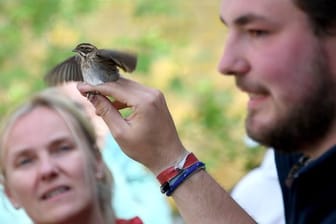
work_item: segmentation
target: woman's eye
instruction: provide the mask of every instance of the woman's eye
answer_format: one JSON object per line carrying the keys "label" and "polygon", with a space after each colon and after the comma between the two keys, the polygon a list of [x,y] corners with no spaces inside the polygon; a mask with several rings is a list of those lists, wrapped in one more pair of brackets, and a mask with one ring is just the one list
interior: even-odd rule
{"label": "woman's eye", "polygon": [[69,151],[70,149],[70,147],[66,145],[65,145],[58,147],[57,151],[61,151],[59,152],[65,151]]}
{"label": "woman's eye", "polygon": [[33,162],[33,158],[29,157],[23,157],[18,159],[16,164],[18,167],[25,166],[32,163]]}
{"label": "woman's eye", "polygon": [[73,146],[68,144],[65,144],[57,146],[56,151],[58,153],[66,152],[72,150],[73,148]]}

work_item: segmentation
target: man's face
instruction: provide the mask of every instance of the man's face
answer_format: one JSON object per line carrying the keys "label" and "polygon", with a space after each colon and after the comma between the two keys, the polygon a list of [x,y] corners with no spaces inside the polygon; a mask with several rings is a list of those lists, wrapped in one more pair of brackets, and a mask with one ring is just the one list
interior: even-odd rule
{"label": "man's face", "polygon": [[247,107],[248,113],[246,120],[246,128],[249,135],[257,141],[280,150],[289,151],[301,150],[307,144],[316,143],[329,129],[334,117],[334,106],[333,93],[334,83],[325,59],[325,54],[320,41],[313,33],[306,15],[295,7],[290,0],[277,1],[273,0],[257,0],[250,4],[242,0],[222,0],[221,18],[228,28],[226,49],[219,64],[220,73],[234,75],[238,87],[249,95]]}

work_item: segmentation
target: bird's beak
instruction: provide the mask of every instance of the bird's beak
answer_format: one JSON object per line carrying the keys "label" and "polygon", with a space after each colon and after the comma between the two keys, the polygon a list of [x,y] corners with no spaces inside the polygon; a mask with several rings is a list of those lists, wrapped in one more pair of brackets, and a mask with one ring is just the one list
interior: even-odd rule
{"label": "bird's beak", "polygon": [[76,48],[71,51],[73,52],[78,52],[77,48]]}

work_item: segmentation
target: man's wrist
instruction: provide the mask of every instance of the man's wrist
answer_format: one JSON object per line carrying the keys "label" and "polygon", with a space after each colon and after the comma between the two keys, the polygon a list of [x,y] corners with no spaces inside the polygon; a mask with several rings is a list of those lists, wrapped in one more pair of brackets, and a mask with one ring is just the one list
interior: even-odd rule
{"label": "man's wrist", "polygon": [[183,158],[174,165],[169,167],[161,172],[157,176],[157,178],[162,186],[160,188],[162,193],[164,193],[168,196],[169,196],[186,180],[192,175],[201,170],[205,170],[205,164],[201,162],[197,159],[193,153],[187,153]]}

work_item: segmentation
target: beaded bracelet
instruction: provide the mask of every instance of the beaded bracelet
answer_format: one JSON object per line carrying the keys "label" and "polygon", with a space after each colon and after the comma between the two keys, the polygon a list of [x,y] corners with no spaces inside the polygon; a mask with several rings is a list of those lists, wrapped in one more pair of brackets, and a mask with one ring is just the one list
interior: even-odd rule
{"label": "beaded bracelet", "polygon": [[167,196],[171,196],[172,193],[188,178],[193,174],[203,169],[204,171],[205,167],[205,164],[202,162],[198,161],[189,167],[184,169],[175,177],[167,183],[161,186],[161,192],[166,194]]}

